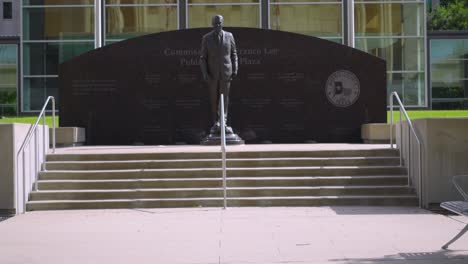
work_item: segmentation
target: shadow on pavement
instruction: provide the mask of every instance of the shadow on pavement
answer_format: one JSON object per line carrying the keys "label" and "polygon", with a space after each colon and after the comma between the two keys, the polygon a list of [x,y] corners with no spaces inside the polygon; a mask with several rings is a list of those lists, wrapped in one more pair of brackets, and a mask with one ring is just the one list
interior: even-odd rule
{"label": "shadow on pavement", "polygon": [[367,258],[345,259],[334,259],[330,261],[349,264],[362,264],[385,263],[389,264],[396,263],[423,263],[427,264],[438,263],[468,263],[468,250],[438,250],[440,251],[428,252],[401,253],[394,255],[387,255],[380,258]]}
{"label": "shadow on pavement", "polygon": [[427,210],[416,207],[400,207],[388,206],[390,207],[382,206],[367,206],[363,205],[361,206],[331,206],[330,209],[334,211],[338,215],[397,215],[412,215],[417,214],[421,215],[428,214],[433,214],[432,212]]}

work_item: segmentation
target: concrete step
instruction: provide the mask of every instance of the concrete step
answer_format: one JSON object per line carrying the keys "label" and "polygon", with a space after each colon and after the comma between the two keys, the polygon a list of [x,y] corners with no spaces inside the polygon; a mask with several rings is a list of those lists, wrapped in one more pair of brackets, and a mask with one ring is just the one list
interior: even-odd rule
{"label": "concrete step", "polygon": [[[113,154],[109,153],[103,154],[67,154],[63,153],[57,154],[47,154],[47,161],[100,161],[153,160],[208,159],[217,159],[221,158],[220,152],[158,152],[156,153],[117,153]],[[398,150],[394,149],[345,149],[340,151],[334,150],[322,150],[300,151],[228,151],[227,158],[241,159],[250,158],[298,158],[302,157],[306,158],[319,157],[380,157],[398,156],[399,154]]]}
{"label": "concrete step", "polygon": [[[69,154],[51,154],[47,156],[46,170],[39,173],[38,191],[31,192],[27,210],[97,209],[120,208],[197,207],[221,207],[223,203],[221,156],[218,148],[185,148],[168,150],[157,148],[158,152],[148,153],[102,153],[113,150],[99,149],[100,153],[86,154],[82,152],[92,152],[92,149],[83,149],[81,153]],[[399,166],[399,150],[386,148],[378,149],[333,149],[322,146],[316,150],[298,150],[291,151],[283,146],[265,149],[262,145],[254,148],[240,148],[228,152],[227,186],[228,206],[307,206],[338,205],[417,205],[417,199],[413,189],[406,186],[407,182],[406,168]]]}
{"label": "concrete step", "polygon": [[[203,178],[220,177],[222,173],[221,169],[217,168],[193,168],[189,169],[165,169],[111,170],[83,171],[43,171],[39,173],[39,179],[44,180],[79,179],[83,180],[90,179],[132,179],[165,178]],[[395,166],[332,166],[320,167],[273,167],[251,168],[228,168],[227,173],[228,177],[242,177],[247,176],[256,177],[264,176],[268,177],[275,176],[338,176],[345,175],[350,176],[359,175],[363,176],[382,175],[402,175],[406,174],[406,168]]]}
{"label": "concrete step", "polygon": [[[106,189],[139,189],[162,188],[201,188],[222,187],[222,178],[180,178],[178,179],[135,179],[113,180],[42,180],[38,181],[38,189],[42,191],[51,190],[80,190],[85,189],[89,190]],[[231,177],[226,180],[229,187],[267,187],[290,186],[325,186],[330,185],[335,186],[358,185],[404,185],[408,181],[406,176],[349,176],[319,177]]]}
{"label": "concrete step", "polygon": [[[190,160],[149,160],[115,161],[74,161],[47,162],[46,165],[47,170],[120,170],[132,169],[189,168],[219,168],[221,165],[221,159],[192,159]],[[251,159],[233,159],[227,160],[227,167],[231,168],[242,167],[299,167],[322,166],[398,166],[400,163],[399,157],[339,157],[337,158],[273,158]]]}
{"label": "concrete step", "polygon": [[[388,195],[382,195],[378,196],[319,196],[275,197],[255,197],[233,198],[226,199],[228,207],[252,206],[340,206],[344,205],[381,206],[417,206],[417,198],[413,195],[400,195],[396,196]],[[27,211],[44,210],[88,209],[107,209],[130,208],[165,208],[188,207],[223,207],[223,198],[169,198],[167,199],[129,199],[107,200],[64,200],[42,201],[31,201],[27,203]]]}
{"label": "concrete step", "polygon": [[[219,197],[223,196],[223,188],[166,188],[164,189],[134,189],[112,190],[72,190],[66,191],[62,190],[58,191],[38,191],[30,193],[31,199],[35,201],[42,200],[94,200],[117,199],[145,199],[168,198],[190,198]],[[227,196],[231,198],[242,197],[260,197],[264,196],[275,197],[314,196],[364,195],[377,195],[381,194],[390,195],[412,195],[414,191],[406,186],[340,186],[306,187],[302,186],[300,187],[236,187],[227,189]]]}
{"label": "concrete step", "polygon": [[[199,188],[222,187],[222,178],[180,178],[172,179],[130,179],[98,180],[42,180],[38,181],[38,189],[42,191],[51,190],[74,190],[107,189],[135,189],[158,188]],[[339,176],[323,177],[324,176],[315,177],[228,177],[227,182],[228,187],[256,187],[301,186],[329,186],[352,185],[405,185],[407,182],[407,175],[389,176]]]}

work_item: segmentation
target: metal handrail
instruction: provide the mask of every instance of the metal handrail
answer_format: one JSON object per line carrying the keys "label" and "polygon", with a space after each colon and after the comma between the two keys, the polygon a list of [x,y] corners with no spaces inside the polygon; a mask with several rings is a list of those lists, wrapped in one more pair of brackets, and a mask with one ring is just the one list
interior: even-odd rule
{"label": "metal handrail", "polygon": [[220,96],[220,113],[221,125],[220,123],[221,129],[221,142],[222,162],[222,166],[223,186],[223,199],[224,197],[223,204],[223,209],[227,209],[227,195],[226,168],[226,146],[225,129],[226,123],[225,125],[224,106],[224,96],[222,93]]}
{"label": "metal handrail", "polygon": [[[402,124],[402,114],[404,115],[408,123],[409,128],[409,133],[412,131],[416,139],[418,146],[419,168],[418,172],[419,184],[419,207],[422,207],[423,201],[422,169],[422,144],[420,139],[416,132],[412,123],[402,102],[397,92],[392,92],[390,95],[390,145],[393,150],[393,110],[394,106],[393,102],[393,98],[396,98],[399,105],[400,119],[400,148],[402,148],[402,139],[403,135]],[[408,186],[411,186],[411,168],[412,164],[411,161],[411,138],[410,133],[408,136],[408,163]],[[400,151],[400,166],[404,165],[403,164],[402,149]]]}
{"label": "metal handrail", "polygon": [[[43,118],[43,140],[44,162],[42,168],[46,172],[46,167],[45,158],[47,154],[47,149],[49,149],[49,146],[46,147],[46,109],[49,103],[52,102],[52,122],[53,126],[52,133],[52,146],[53,148],[52,153],[55,153],[56,147],[55,132],[56,134],[55,113],[55,99],[53,96],[49,96],[46,100],[40,113],[35,123],[29,130],[22,144],[17,153],[16,158],[16,166],[17,178],[19,178],[19,158],[20,154],[23,154],[23,169],[22,173],[23,191],[23,210],[25,210],[27,197],[26,192],[26,179],[25,175],[26,169],[26,159],[24,149],[28,147],[34,134],[36,138],[35,154],[36,162],[37,164],[39,157],[38,148],[39,150],[38,144],[39,145],[36,131],[41,118]],[[38,188],[37,183],[37,176],[41,166],[36,166],[34,173],[35,175],[34,185],[34,189],[36,192]],[[17,190],[16,199],[16,208],[19,209],[19,197],[18,186],[16,186]]]}

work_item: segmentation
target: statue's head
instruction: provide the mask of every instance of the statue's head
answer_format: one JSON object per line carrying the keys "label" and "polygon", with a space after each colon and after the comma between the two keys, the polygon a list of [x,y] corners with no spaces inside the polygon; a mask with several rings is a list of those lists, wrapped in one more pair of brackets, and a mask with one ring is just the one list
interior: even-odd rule
{"label": "statue's head", "polygon": [[223,25],[223,17],[220,15],[215,15],[212,19],[212,24],[214,31],[218,33],[221,32]]}

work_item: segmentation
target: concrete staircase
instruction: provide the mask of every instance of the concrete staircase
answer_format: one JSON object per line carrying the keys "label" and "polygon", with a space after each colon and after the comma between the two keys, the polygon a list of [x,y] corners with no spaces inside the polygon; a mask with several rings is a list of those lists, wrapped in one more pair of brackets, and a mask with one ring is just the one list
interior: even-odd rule
{"label": "concrete staircase", "polygon": [[[39,210],[176,207],[220,207],[223,203],[222,175],[220,153],[206,152],[181,152],[177,153],[131,153],[109,154],[52,154],[47,157],[47,170],[39,173],[38,190],[31,193],[27,207],[28,211]],[[228,166],[228,206],[303,206],[360,205],[401,205],[410,206],[417,205],[417,198],[413,189],[407,187],[406,169],[399,166],[399,158],[397,150],[387,149],[368,149],[362,150],[283,151],[247,151],[228,152]]]}

